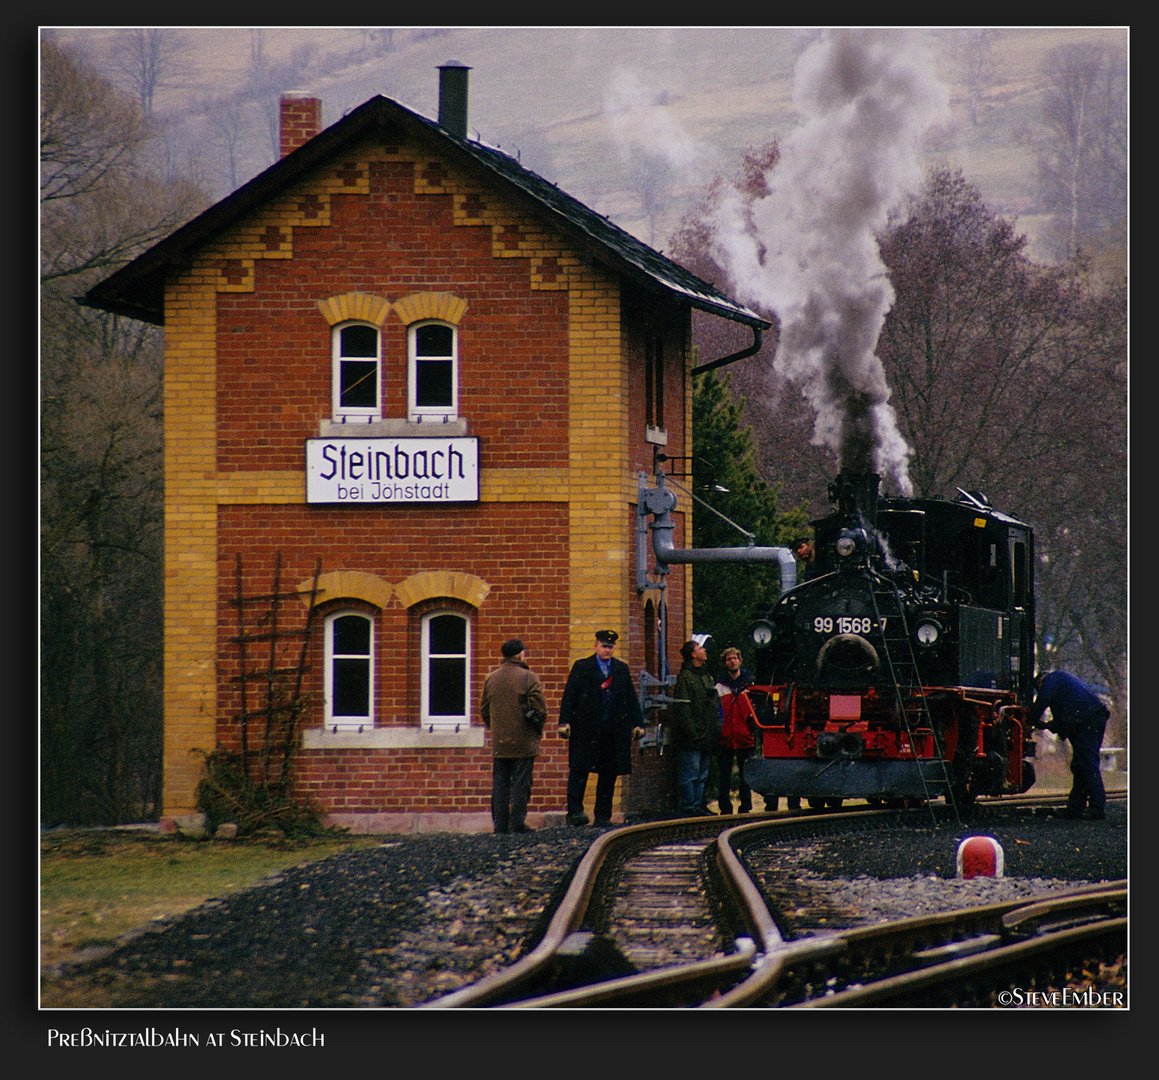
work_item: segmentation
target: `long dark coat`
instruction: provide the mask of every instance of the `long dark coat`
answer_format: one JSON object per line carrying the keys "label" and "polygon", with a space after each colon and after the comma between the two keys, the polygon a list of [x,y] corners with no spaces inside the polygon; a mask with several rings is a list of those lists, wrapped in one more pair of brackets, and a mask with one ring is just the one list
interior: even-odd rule
{"label": "long dark coat", "polygon": [[[560,705],[559,724],[571,726],[569,745],[569,770],[575,772],[597,772],[599,763],[599,726],[603,677],[595,654],[573,663]],[[631,772],[632,728],[643,725],[643,717],[628,665],[614,656],[611,660],[611,709],[614,737],[616,775],[623,775]]]}

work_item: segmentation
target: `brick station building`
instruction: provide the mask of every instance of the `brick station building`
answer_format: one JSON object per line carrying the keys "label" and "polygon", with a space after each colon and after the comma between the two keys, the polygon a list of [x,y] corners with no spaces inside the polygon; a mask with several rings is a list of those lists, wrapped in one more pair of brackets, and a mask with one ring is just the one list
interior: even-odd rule
{"label": "brick station building", "polygon": [[[297,667],[305,709],[292,771],[295,795],[315,798],[334,822],[360,832],[489,828],[490,747],[476,710],[482,682],[507,637],[522,637],[545,690],[551,716],[536,769],[529,821],[564,808],[568,745],[555,734],[556,713],[571,663],[592,651],[594,630],[614,627],[632,672],[657,671],[658,649],[671,659],[690,630],[691,571],[675,566],[667,579],[666,641],[657,641],[657,590],[640,586],[635,565],[638,477],[653,470],[657,450],[676,458],[691,454],[691,312],[695,308],[761,331],[760,317],[719,293],[502,153],[466,136],[466,67],[442,67],[438,122],[377,96],[322,131],[319,99],[291,94],[281,100],[281,160],[91,290],[86,304],[164,326],[165,620],[164,813],[176,817],[194,812],[206,752],[219,747],[260,757],[271,686],[284,695]],[[680,502],[674,541],[690,539],[690,504]]]}

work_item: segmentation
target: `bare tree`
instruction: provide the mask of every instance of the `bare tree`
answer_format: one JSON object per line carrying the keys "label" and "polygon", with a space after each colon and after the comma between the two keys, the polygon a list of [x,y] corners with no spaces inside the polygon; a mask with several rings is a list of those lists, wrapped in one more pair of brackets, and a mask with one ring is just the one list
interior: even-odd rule
{"label": "bare tree", "polygon": [[1070,44],[1051,50],[1044,66],[1049,81],[1043,105],[1041,131],[1037,141],[1040,194],[1044,208],[1059,216],[1060,249],[1066,256],[1073,255],[1091,234],[1126,219],[1126,73],[1122,57],[1103,47],[1089,44]]}
{"label": "bare tree", "polygon": [[950,30],[945,32],[949,52],[961,72],[960,81],[967,99],[971,125],[980,125],[982,102],[986,92],[993,84],[996,66],[993,48],[1001,33],[996,28],[976,27]]}
{"label": "bare tree", "polygon": [[133,101],[121,96],[71,54],[46,41],[42,48],[42,107],[41,456],[41,728],[42,812],[45,823],[113,823],[155,814],[159,810],[161,713],[161,343],[158,328],[83,309],[74,299],[103,274],[125,262],[205,204],[197,191],[178,178],[153,176],[142,167],[149,132]]}
{"label": "bare tree", "polygon": [[937,172],[907,218],[880,240],[897,296],[878,344],[907,440],[914,449],[910,475],[924,494],[951,498],[958,487],[982,488],[994,503],[1034,525],[1038,552],[1039,660],[1064,663],[1109,688],[1117,718],[1125,716],[1126,591],[1126,281],[1104,290],[1094,289],[1082,260],[1060,265],[1038,265],[1025,255],[1026,238],[985,208],[976,190],[958,174]]}
{"label": "bare tree", "polygon": [[153,114],[155,97],[158,90],[188,76],[190,68],[188,59],[191,47],[187,33],[169,28],[133,28],[120,31],[116,37],[111,57],[111,65],[138,99],[142,113],[149,115]]}
{"label": "bare tree", "polygon": [[255,143],[247,113],[246,104],[238,95],[207,102],[203,107],[209,132],[208,145],[224,159],[226,191],[234,191],[244,179],[248,178],[245,174],[245,169]]}
{"label": "bare tree", "polygon": [[[877,345],[903,436],[913,451],[909,472],[919,495],[954,498],[958,487],[983,490],[998,507],[1035,526],[1039,557],[1039,659],[1056,659],[1111,689],[1115,718],[1126,715],[1126,309],[1124,280],[1095,288],[1083,259],[1059,265],[1038,264],[1026,254],[1027,239],[985,206],[977,190],[958,173],[940,171],[878,242],[896,294]],[[811,444],[813,419],[798,396],[774,380],[771,359],[776,334],[769,334],[762,352],[730,369],[730,394],[748,398],[744,421],[752,427],[763,478],[779,492],[782,507],[807,502],[815,515],[827,508],[816,500],[831,477],[831,457]],[[686,219],[672,246],[676,259],[728,291],[729,283],[711,259],[714,193],[710,191],[697,213]],[[695,343],[707,359],[731,350],[694,320]],[[750,155],[748,181],[736,185],[752,199],[761,198],[766,170]]]}

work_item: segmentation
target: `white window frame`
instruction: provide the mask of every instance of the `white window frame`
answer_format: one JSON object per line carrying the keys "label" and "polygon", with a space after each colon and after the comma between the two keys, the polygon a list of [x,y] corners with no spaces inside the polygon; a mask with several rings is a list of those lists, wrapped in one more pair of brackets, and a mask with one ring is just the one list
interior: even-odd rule
{"label": "white window frame", "polygon": [[[375,677],[375,619],[364,611],[353,609],[340,609],[328,614],[324,623],[324,726],[327,731],[350,731],[359,732],[371,729],[374,725]],[[364,655],[368,666],[368,698],[366,715],[335,715],[334,661],[338,659],[349,659],[362,658],[364,654],[336,654],[334,650],[334,625],[337,620],[351,615],[366,621],[369,625],[368,653]]]}
{"label": "white window frame", "polygon": [[[334,422],[355,422],[368,423],[382,420],[382,335],[379,327],[372,323],[350,320],[336,325],[332,328],[332,409]],[[343,406],[341,400],[341,373],[343,360],[363,361],[374,360],[377,389],[373,406]],[[342,331],[355,326],[364,326],[375,333],[375,353],[373,357],[344,357],[341,352]]]}
{"label": "white window frame", "polygon": [[[459,415],[459,390],[458,331],[455,325],[439,320],[424,320],[408,326],[408,420],[413,423],[448,421],[458,420]],[[439,359],[449,359],[451,364],[451,400],[448,405],[422,406],[417,404],[419,357],[417,353],[418,330],[433,325],[446,327],[451,333],[451,353],[449,357],[439,357]]]}
{"label": "white window frame", "polygon": [[[440,608],[426,613],[422,616],[420,634],[421,646],[420,673],[421,701],[421,724],[424,729],[457,731],[467,728],[471,722],[471,699],[470,695],[472,656],[472,619],[460,610]],[[464,662],[463,713],[456,715],[441,714],[432,716],[430,709],[431,695],[430,665],[432,660],[442,658],[462,658]],[[465,625],[464,653],[431,653],[430,628],[431,621],[442,616],[451,616],[462,620]]]}

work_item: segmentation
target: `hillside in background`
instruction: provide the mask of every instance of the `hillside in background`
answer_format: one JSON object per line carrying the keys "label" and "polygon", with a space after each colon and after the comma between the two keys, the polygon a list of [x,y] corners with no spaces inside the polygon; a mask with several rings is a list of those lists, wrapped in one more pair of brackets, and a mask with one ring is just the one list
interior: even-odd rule
{"label": "hillside in background", "polygon": [[[706,183],[731,171],[744,151],[785,135],[796,122],[791,95],[795,62],[817,31],[809,28],[293,28],[197,27],[171,30],[183,42],[157,87],[153,112],[168,121],[171,160],[194,163],[216,199],[273,163],[277,94],[302,89],[322,97],[324,125],[378,93],[393,98],[427,116],[437,114],[437,66],[453,59],[471,66],[469,123],[472,136],[513,153],[525,164],[655,247],[663,247]],[[930,30],[922,34],[953,102],[951,119],[931,133],[926,150],[931,164],[959,166],[993,208],[1035,239],[1040,226],[1033,141],[1039,131],[1051,49],[1084,42],[1127,54],[1127,28],[1027,28]],[[62,28],[45,30],[62,43],[80,48],[101,73],[131,92],[134,80],[116,62],[117,28]]]}

